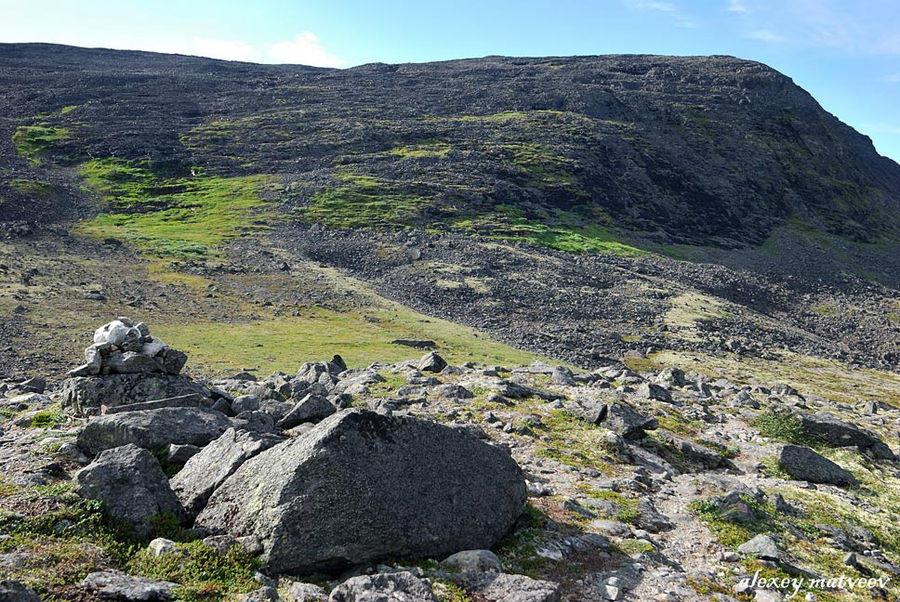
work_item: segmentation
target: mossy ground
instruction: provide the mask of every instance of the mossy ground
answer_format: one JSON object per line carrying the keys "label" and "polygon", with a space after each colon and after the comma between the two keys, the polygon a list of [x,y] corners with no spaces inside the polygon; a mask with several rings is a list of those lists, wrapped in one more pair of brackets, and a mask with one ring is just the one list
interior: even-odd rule
{"label": "mossy ground", "polygon": [[211,176],[164,178],[143,167],[112,159],[94,159],[82,165],[79,170],[89,187],[98,193],[110,211],[78,225],[77,232],[101,238],[114,238],[132,243],[148,255],[176,257],[186,259],[205,259],[215,252],[216,248],[230,238],[264,230],[274,217],[261,215],[265,205],[260,195],[271,181],[263,175],[226,178]]}
{"label": "mossy ground", "polygon": [[400,308],[379,310],[362,314],[354,311],[344,312],[313,308],[300,317],[285,317],[232,323],[192,322],[187,324],[171,323],[157,323],[153,330],[168,343],[189,353],[191,370],[206,374],[221,374],[239,367],[251,367],[263,374],[278,370],[294,373],[302,362],[329,358],[339,353],[351,367],[363,367],[374,362],[394,362],[424,354],[407,347],[390,343],[396,339],[424,339],[437,341],[441,355],[451,362],[467,362],[477,351],[480,361],[502,364],[529,363],[535,356],[527,352],[516,350],[465,327],[439,319],[431,318]]}
{"label": "mossy ground", "polygon": [[12,141],[17,153],[23,156],[32,164],[38,164],[45,155],[60,142],[71,137],[72,133],[69,128],[43,123],[32,125],[23,125],[18,127],[12,137]]}
{"label": "mossy ground", "polygon": [[52,485],[21,487],[7,483],[0,491],[0,553],[24,554],[25,562],[6,568],[4,578],[20,580],[47,599],[69,599],[69,595],[77,595],[77,586],[89,573],[117,567],[133,575],[179,582],[175,599],[190,602],[220,599],[230,593],[246,592],[258,587],[252,573],[258,566],[258,560],[235,549],[224,556],[197,541],[193,541],[171,520],[160,517],[156,534],[178,541],[178,553],[155,558],[145,549],[150,538],[136,538],[126,529],[112,523],[105,517],[100,502],[82,499],[73,493],[71,481],[58,481]]}

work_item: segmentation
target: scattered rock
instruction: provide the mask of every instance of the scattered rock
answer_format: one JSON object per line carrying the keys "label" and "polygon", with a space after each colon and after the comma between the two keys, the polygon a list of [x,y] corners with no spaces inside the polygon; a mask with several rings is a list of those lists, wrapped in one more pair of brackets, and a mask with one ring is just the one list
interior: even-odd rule
{"label": "scattered rock", "polygon": [[315,394],[308,394],[300,401],[282,418],[278,421],[277,426],[282,429],[289,429],[302,423],[307,422],[317,422],[334,413],[336,409],[328,400],[326,397]]}
{"label": "scattered rock", "polygon": [[560,598],[559,585],[553,582],[533,579],[524,575],[499,573],[466,573],[450,577],[468,591],[476,596],[476,599],[488,602],[559,602]]}
{"label": "scattered rock", "polygon": [[450,571],[461,572],[477,572],[481,573],[490,572],[494,572],[498,573],[502,572],[502,564],[499,558],[494,553],[489,550],[466,550],[454,554],[445,559],[441,564]]}
{"label": "scattered rock", "polygon": [[155,558],[167,554],[176,553],[177,550],[175,542],[171,540],[163,538],[155,538],[148,544],[148,548]]}
{"label": "scattered rock", "polygon": [[418,364],[418,371],[425,372],[440,373],[447,365],[446,361],[436,352],[432,351],[423,357]]}
{"label": "scattered rock", "polygon": [[646,430],[655,430],[658,426],[658,420],[654,417],[647,417],[639,413],[623,401],[609,404],[605,417],[598,423],[626,439],[636,440],[643,438]]}
{"label": "scattered rock", "polygon": [[743,554],[752,555],[764,560],[781,561],[782,553],[774,539],[770,536],[763,534],[759,534],[738,547],[738,551]]}
{"label": "scattered rock", "polygon": [[170,463],[178,465],[183,465],[192,457],[201,451],[202,448],[194,445],[187,444],[183,445],[179,444],[170,444],[167,453],[167,459]]}
{"label": "scattered rock", "polygon": [[319,586],[314,584],[301,582],[293,582],[288,588],[287,595],[288,593],[287,602],[327,602],[329,593]]}
{"label": "scattered rock", "polygon": [[138,536],[145,536],[153,531],[153,519],[163,512],[168,512],[180,520],[184,520],[184,512],[156,458],[146,450],[131,444],[105,450],[89,465],[78,472],[75,477],[77,493],[86,498],[102,501],[104,511],[112,520],[130,525]]}
{"label": "scattered rock", "polygon": [[708,469],[714,469],[724,464],[725,460],[721,454],[707,447],[692,441],[684,439],[668,431],[663,430],[657,432],[657,436],[669,445],[676,453],[689,462],[694,464],[698,464]]}
{"label": "scattered rock", "polygon": [[258,535],[265,546],[263,558],[269,570],[303,572],[340,568],[389,556],[422,557],[442,556],[461,550],[488,548],[507,532],[523,510],[527,491],[522,472],[506,452],[455,429],[408,417],[390,417],[355,408],[331,416],[305,434],[248,460],[216,490],[195,523],[199,526],[223,530],[235,536]]}
{"label": "scattered rock", "polygon": [[649,382],[644,382],[638,386],[634,394],[636,398],[643,399],[655,400],[670,403],[672,402],[672,398],[669,392],[664,388],[656,384]]}

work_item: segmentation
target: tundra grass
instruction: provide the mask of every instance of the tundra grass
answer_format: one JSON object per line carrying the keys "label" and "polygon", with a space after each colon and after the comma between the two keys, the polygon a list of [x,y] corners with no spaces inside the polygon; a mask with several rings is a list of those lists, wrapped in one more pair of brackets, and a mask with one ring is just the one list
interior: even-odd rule
{"label": "tundra grass", "polygon": [[243,368],[252,368],[263,375],[278,370],[294,373],[303,362],[328,359],[335,354],[340,354],[350,367],[363,367],[375,362],[394,362],[420,357],[424,352],[390,342],[396,339],[428,339],[437,342],[439,353],[450,363],[462,363],[476,358],[480,361],[499,364],[527,364],[536,358],[534,354],[517,350],[466,327],[447,321],[424,316],[399,307],[365,313],[341,312],[318,308],[308,310],[303,317],[286,317],[230,323],[196,321],[186,324],[156,322],[152,331],[168,344],[189,353],[189,369],[206,374],[221,374]]}

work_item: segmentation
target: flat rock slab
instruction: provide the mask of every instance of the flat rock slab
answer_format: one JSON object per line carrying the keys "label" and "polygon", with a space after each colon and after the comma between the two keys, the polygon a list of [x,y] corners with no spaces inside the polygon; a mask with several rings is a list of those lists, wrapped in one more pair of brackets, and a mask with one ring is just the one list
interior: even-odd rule
{"label": "flat rock slab", "polygon": [[206,398],[198,394],[190,394],[181,396],[160,399],[137,403],[118,406],[102,409],[103,415],[126,412],[155,409],[174,407],[201,407],[203,402]]}
{"label": "flat rock slab", "polygon": [[471,594],[477,595],[476,599],[491,602],[560,602],[560,589],[558,584],[553,582],[533,579],[524,575],[486,572],[487,573],[466,573],[450,577]]}
{"label": "flat rock slab", "polygon": [[117,571],[104,571],[89,574],[82,583],[83,587],[90,592],[96,593],[101,599],[107,599],[125,602],[167,602],[174,599],[173,588],[179,587],[176,583],[152,580],[147,578],[130,576]]}
{"label": "flat rock slab", "polygon": [[104,376],[78,377],[66,379],[62,385],[60,398],[62,407],[79,416],[86,416],[98,414],[102,405],[108,408],[192,394],[210,397],[210,391],[206,386],[195,382],[183,375],[147,374],[120,374]]}
{"label": "flat rock slab", "polygon": [[165,449],[171,444],[188,444],[202,446],[222,435],[232,424],[229,418],[220,412],[203,408],[161,408],[106,415],[90,419],[78,435],[77,445],[89,455],[94,455],[104,450],[132,443],[143,448],[153,450]]}
{"label": "flat rock slab", "polygon": [[827,412],[822,411],[812,414],[799,414],[802,428],[808,434],[838,446],[855,446],[864,451],[868,450],[876,457],[890,460],[894,460],[895,456],[891,449],[882,441],[874,435],[849,422],[842,420]]}
{"label": "flat rock slab", "polygon": [[383,573],[353,577],[338,585],[330,594],[329,602],[438,602],[429,581],[418,577],[407,571],[390,573]]}
{"label": "flat rock slab", "polygon": [[264,543],[263,560],[269,571],[302,573],[335,570],[387,557],[443,557],[461,550],[489,548],[508,532],[524,509],[526,490],[523,473],[506,450],[484,443],[457,429],[409,417],[390,417],[357,408],[334,414],[303,435],[268,450],[247,461],[215,491],[197,519],[196,526],[223,531],[235,537],[255,535]]}

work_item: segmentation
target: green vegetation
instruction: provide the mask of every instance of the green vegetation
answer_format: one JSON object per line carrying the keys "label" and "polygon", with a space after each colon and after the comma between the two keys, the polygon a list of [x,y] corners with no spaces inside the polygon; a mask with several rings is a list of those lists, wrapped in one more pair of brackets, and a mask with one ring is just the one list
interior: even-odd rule
{"label": "green vegetation", "polygon": [[729,520],[722,512],[715,501],[704,499],[695,500],[689,504],[688,509],[705,522],[710,529],[716,534],[718,540],[721,544],[734,549],[741,544],[758,534],[770,532],[777,529],[771,518],[775,511],[773,507],[769,507],[748,496],[741,496],[742,501],[760,518],[751,521],[737,522]]}
{"label": "green vegetation", "polygon": [[518,528],[499,543],[494,549],[507,571],[521,573],[533,578],[541,578],[541,573],[551,561],[536,555],[535,548],[540,539],[544,526],[551,519],[545,512],[529,503],[526,507],[523,517],[519,519]]}
{"label": "green vegetation", "polygon": [[53,185],[45,182],[39,181],[19,179],[15,179],[7,182],[7,186],[32,197],[39,198],[46,198],[52,193],[54,189]]}
{"label": "green vegetation", "polygon": [[577,166],[574,161],[562,155],[555,153],[547,146],[534,143],[515,143],[502,145],[502,150],[511,155],[509,159],[512,164],[521,170],[526,185],[541,188],[554,187],[566,189],[575,196],[586,196],[578,185],[578,181],[573,172]]}
{"label": "green vegetation", "polygon": [[185,259],[203,259],[214,253],[216,247],[226,240],[243,233],[265,230],[266,226],[258,213],[265,206],[259,194],[270,183],[267,176],[251,176],[227,178],[208,176],[189,178],[163,178],[142,167],[112,159],[95,159],[82,165],[79,170],[88,185],[99,193],[112,210],[78,226],[77,231],[98,237],[112,237],[131,242],[147,254]]}
{"label": "green vegetation", "polygon": [[607,474],[613,474],[615,458],[611,457],[607,449],[604,437],[605,429],[589,424],[562,410],[554,410],[543,418],[541,443],[535,452],[537,456],[553,460],[578,468],[591,468]]}
{"label": "green vegetation", "polygon": [[[638,255],[646,252],[618,241],[612,234],[602,227],[592,224],[585,224],[583,220],[569,212],[559,212],[554,217],[548,214],[536,215],[527,215],[522,209],[509,205],[499,204],[494,206],[494,213],[463,219],[457,219],[450,223],[453,227],[496,240],[527,243],[573,253],[614,253],[622,255]],[[608,220],[608,216],[603,216],[600,221],[605,224]]]}
{"label": "green vegetation", "polygon": [[231,547],[224,555],[199,541],[176,544],[176,552],[156,557],[147,549],[140,550],[129,560],[127,566],[130,573],[161,580],[171,581],[181,584],[176,593],[179,600],[187,602],[199,602],[219,598],[229,593],[253,591],[260,586],[253,578],[253,571],[259,567],[258,559],[243,551],[240,546]]}
{"label": "green vegetation", "polygon": [[253,572],[258,566],[258,560],[237,547],[222,555],[198,541],[192,541],[173,516],[158,516],[156,522],[156,534],[178,541],[177,553],[154,558],[146,548],[149,538],[136,539],[127,528],[111,524],[105,517],[100,502],[82,499],[71,493],[71,483],[66,481],[47,486],[24,488],[1,488],[4,506],[16,500],[21,506],[38,508],[49,507],[55,510],[34,515],[13,514],[0,510],[0,553],[16,552],[24,554],[25,561],[10,567],[4,577],[18,579],[48,599],[67,598],[63,594],[72,584],[79,583],[89,573],[115,567],[134,575],[174,581],[181,584],[176,593],[177,599],[191,602],[218,599],[227,594],[253,590],[258,586],[253,579]]}
{"label": "green vegetation", "polygon": [[439,602],[471,602],[471,599],[464,589],[446,579],[438,579],[432,578],[432,589],[435,596]]}
{"label": "green vegetation", "polygon": [[618,492],[610,490],[602,490],[596,489],[583,482],[576,484],[576,488],[581,492],[591,498],[614,502],[619,508],[613,517],[608,517],[624,523],[634,524],[639,517],[638,500],[633,498],[628,498]]}
{"label": "green vegetation", "polygon": [[211,374],[234,370],[236,366],[254,367],[266,374],[276,370],[294,373],[302,362],[327,358],[339,353],[351,367],[363,367],[376,361],[394,362],[422,355],[421,351],[389,343],[395,339],[428,339],[436,341],[442,355],[447,361],[460,363],[470,360],[475,349],[481,361],[500,364],[529,364],[535,356],[500,343],[463,326],[435,318],[426,318],[399,305],[392,309],[379,309],[362,315],[354,312],[340,312],[317,308],[308,311],[304,317],[229,323],[198,321],[187,323],[159,323],[154,325],[154,332],[169,344],[188,353],[192,368]]}
{"label": "green vegetation", "polygon": [[32,164],[40,164],[41,157],[49,152],[58,142],[71,138],[71,130],[65,127],[55,126],[44,123],[35,125],[23,126],[18,126],[12,138],[13,144],[19,154],[23,156]]}
{"label": "green vegetation", "polygon": [[66,416],[59,405],[54,405],[47,409],[36,412],[32,418],[30,426],[33,428],[52,428],[65,424],[67,420]]}
{"label": "green vegetation", "polygon": [[451,149],[450,145],[444,142],[434,139],[425,139],[420,141],[413,145],[396,147],[387,152],[388,154],[405,159],[411,159],[429,157],[445,158]]}
{"label": "green vegetation", "polygon": [[422,221],[422,210],[429,204],[426,199],[398,191],[385,183],[368,176],[356,176],[352,174],[342,174],[345,184],[324,190],[313,195],[308,205],[301,213],[303,219],[312,222],[318,222],[332,228],[386,229],[412,226]]}
{"label": "green vegetation", "polygon": [[792,412],[775,409],[769,409],[757,416],[753,424],[757,427],[762,435],[775,439],[798,445],[809,445],[816,442],[804,432],[800,418]]}

